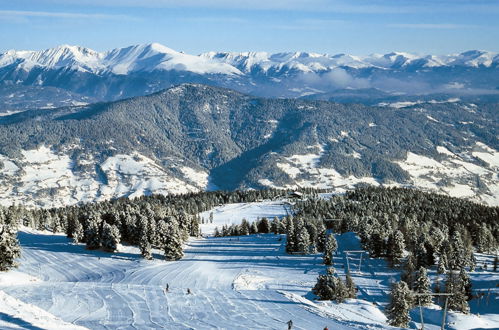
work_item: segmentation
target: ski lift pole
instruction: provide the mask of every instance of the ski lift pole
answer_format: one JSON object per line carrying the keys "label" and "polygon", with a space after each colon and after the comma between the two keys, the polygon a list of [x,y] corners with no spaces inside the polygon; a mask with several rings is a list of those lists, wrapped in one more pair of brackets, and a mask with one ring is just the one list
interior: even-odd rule
{"label": "ski lift pole", "polygon": [[[449,296],[455,295],[452,293],[432,293],[429,295],[436,296],[444,296],[446,297],[445,301],[443,314],[442,321],[441,330],[445,330],[446,317],[448,305],[448,300]],[[422,326],[421,330],[422,329],[424,329],[424,321],[423,316],[422,307],[420,304],[420,314]],[[419,293],[414,293],[413,295],[417,297],[418,296],[423,296],[427,294]]]}
{"label": "ski lift pole", "polygon": [[424,330],[424,320],[423,315],[422,306],[420,303],[419,307],[420,313],[421,326],[421,330]]}
{"label": "ski lift pole", "polygon": [[450,297],[446,296],[444,307],[444,310],[443,314],[441,330],[444,330],[445,328],[446,318],[448,303],[448,298]]}

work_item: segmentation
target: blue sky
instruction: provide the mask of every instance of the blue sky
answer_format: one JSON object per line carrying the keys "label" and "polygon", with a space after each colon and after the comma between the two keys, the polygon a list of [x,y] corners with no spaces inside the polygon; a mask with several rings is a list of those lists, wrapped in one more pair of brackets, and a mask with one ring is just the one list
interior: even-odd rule
{"label": "blue sky", "polygon": [[62,44],[80,45],[100,51],[140,43],[159,42],[171,48],[195,54],[207,51],[312,51],[322,53],[349,53],[361,55],[394,51],[405,51],[423,54],[429,53],[444,54],[473,49],[499,51],[499,0],[491,0],[256,0],[50,0],[0,0],[0,51],[11,49],[43,49]]}

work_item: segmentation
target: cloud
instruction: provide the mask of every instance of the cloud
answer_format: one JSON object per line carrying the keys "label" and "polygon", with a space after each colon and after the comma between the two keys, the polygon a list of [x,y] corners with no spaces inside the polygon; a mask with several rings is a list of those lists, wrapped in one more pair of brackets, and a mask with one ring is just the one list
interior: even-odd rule
{"label": "cloud", "polygon": [[27,11],[5,10],[0,10],[0,17],[21,18],[39,17],[48,18],[75,19],[91,19],[102,20],[107,19],[130,20],[136,20],[136,18],[131,16],[126,15],[122,15],[93,13],[81,13],[59,12],[33,11]]}
{"label": "cloud", "polygon": [[368,79],[354,77],[345,70],[341,68],[335,68],[325,73],[320,74],[309,72],[311,73],[304,73],[300,75],[299,79],[309,85],[313,87],[322,88],[326,87],[329,88],[353,88],[357,89],[362,88],[366,88],[370,87],[370,83]]}
{"label": "cloud", "polygon": [[480,26],[475,25],[453,24],[437,23],[439,24],[427,24],[421,23],[411,24],[407,24],[403,23],[405,24],[389,24],[386,26],[394,28],[416,29],[456,29],[475,28]]}

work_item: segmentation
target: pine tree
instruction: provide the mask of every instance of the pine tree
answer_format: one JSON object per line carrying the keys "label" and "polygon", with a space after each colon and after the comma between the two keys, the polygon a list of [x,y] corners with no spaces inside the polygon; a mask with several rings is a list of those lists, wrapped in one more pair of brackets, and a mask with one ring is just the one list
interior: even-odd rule
{"label": "pine tree", "polygon": [[473,297],[472,290],[472,284],[471,280],[469,276],[464,268],[463,267],[460,271],[459,275],[460,283],[462,287],[464,290],[467,300],[467,301],[471,301]]}
{"label": "pine tree", "polygon": [[278,217],[276,215],[271,222],[270,231],[274,233],[276,236],[279,232],[279,228],[280,226],[279,222],[280,222]]}
{"label": "pine tree", "polygon": [[411,253],[407,258],[405,263],[404,266],[404,271],[401,277],[402,281],[406,282],[411,289],[413,288],[414,282],[414,273],[416,269],[415,263],[415,259]]}
{"label": "pine tree", "polygon": [[398,230],[394,232],[389,236],[388,247],[387,245],[389,260],[393,266],[399,265],[404,255],[405,249],[405,242],[404,237],[401,231]]}
{"label": "pine tree", "polygon": [[16,265],[15,259],[19,257],[21,252],[20,248],[19,243],[16,236],[17,235],[17,231],[13,224],[5,224],[1,218],[0,221],[0,271],[6,271],[13,267],[17,266]]}
{"label": "pine tree", "polygon": [[118,245],[120,241],[121,236],[119,231],[117,227],[114,225],[110,225],[104,221],[103,225],[101,238],[101,242],[102,246],[105,251],[112,252],[116,251]]}
{"label": "pine tree", "polygon": [[391,299],[390,303],[387,308],[387,315],[389,324],[393,326],[407,328],[410,321],[410,317],[409,313],[413,303],[413,296],[406,282],[400,281],[394,285],[391,291]]}
{"label": "pine tree", "polygon": [[431,288],[431,284],[428,276],[426,268],[422,267],[419,270],[415,283],[414,288],[415,292],[419,294],[416,298],[416,304],[422,306],[429,306],[432,302]]}
{"label": "pine tree", "polygon": [[96,221],[92,219],[90,219],[87,224],[85,231],[84,230],[85,234],[86,247],[91,250],[100,248],[101,242],[100,240],[99,229],[98,225]]}
{"label": "pine tree", "polygon": [[355,284],[350,274],[351,273],[347,271],[345,281],[347,293],[347,298],[356,298],[357,292]]}
{"label": "pine tree", "polygon": [[333,234],[329,234],[327,237],[323,259],[325,265],[332,265],[333,263],[333,254],[337,245],[336,239],[335,238]]}
{"label": "pine tree", "polygon": [[[250,226],[248,222],[244,217],[240,225],[240,235],[249,235],[250,233]],[[226,236],[228,235],[224,235],[222,236]]]}
{"label": "pine tree", "polygon": [[266,217],[263,217],[258,224],[258,232],[266,234],[266,233],[270,233],[270,223]]}
{"label": "pine tree", "polygon": [[72,237],[74,243],[81,243],[84,237],[84,232],[83,227],[79,221],[77,220],[74,221],[74,226],[73,230]]}
{"label": "pine tree", "polygon": [[286,252],[290,253],[295,251],[295,232],[293,219],[289,217],[287,217],[286,228],[286,236],[287,240],[286,245]]}
{"label": "pine tree", "polygon": [[309,253],[310,243],[309,235],[307,230],[304,226],[299,229],[299,230],[297,237],[296,236],[295,251],[300,253],[305,254]]}
{"label": "pine tree", "polygon": [[167,223],[166,230],[164,238],[164,242],[165,260],[180,260],[183,256],[182,239],[178,224],[175,218],[171,218],[169,222]]}
{"label": "pine tree", "polygon": [[447,258],[445,253],[440,255],[437,268],[437,273],[440,274],[445,274],[447,271]]}
{"label": "pine tree", "polygon": [[452,271],[448,271],[447,276],[446,282],[445,284],[447,293],[451,293],[454,295],[449,296],[448,301],[448,309],[456,311],[461,312],[466,314],[469,313],[469,306],[467,302],[467,299],[464,284],[456,274]]}
{"label": "pine tree", "polygon": [[319,275],[318,279],[316,284],[312,290],[313,293],[318,296],[320,300],[332,300],[338,303],[343,302],[348,296],[348,290],[345,284],[341,279],[334,275],[329,271],[327,275]]}
{"label": "pine tree", "polygon": [[256,223],[257,222],[253,222],[250,226],[250,232],[251,234],[255,234],[258,233],[258,229]]}
{"label": "pine tree", "polygon": [[143,233],[140,240],[139,241],[139,247],[143,258],[149,260],[153,259],[152,255],[151,246],[146,234],[144,233]]}
{"label": "pine tree", "polygon": [[320,252],[324,252],[326,243],[327,235],[327,230],[323,222],[321,220],[319,223],[318,231],[317,246],[317,250]]}

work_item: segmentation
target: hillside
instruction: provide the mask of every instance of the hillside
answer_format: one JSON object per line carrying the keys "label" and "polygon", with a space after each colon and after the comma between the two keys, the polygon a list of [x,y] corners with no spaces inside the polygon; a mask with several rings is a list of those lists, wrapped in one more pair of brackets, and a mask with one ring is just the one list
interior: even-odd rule
{"label": "hillside", "polygon": [[150,95],[114,102],[62,108],[25,111],[0,118],[0,158],[3,164],[0,196],[4,204],[24,202],[29,205],[53,206],[118,197],[157,193],[175,193],[219,188],[224,189],[279,187],[289,188],[310,186],[343,190],[359,183],[414,186],[494,205],[499,204],[497,104],[469,104],[458,102],[423,102],[384,107],[371,107],[355,104],[345,105],[322,101],[256,98],[225,89],[201,85],[185,84]]}

